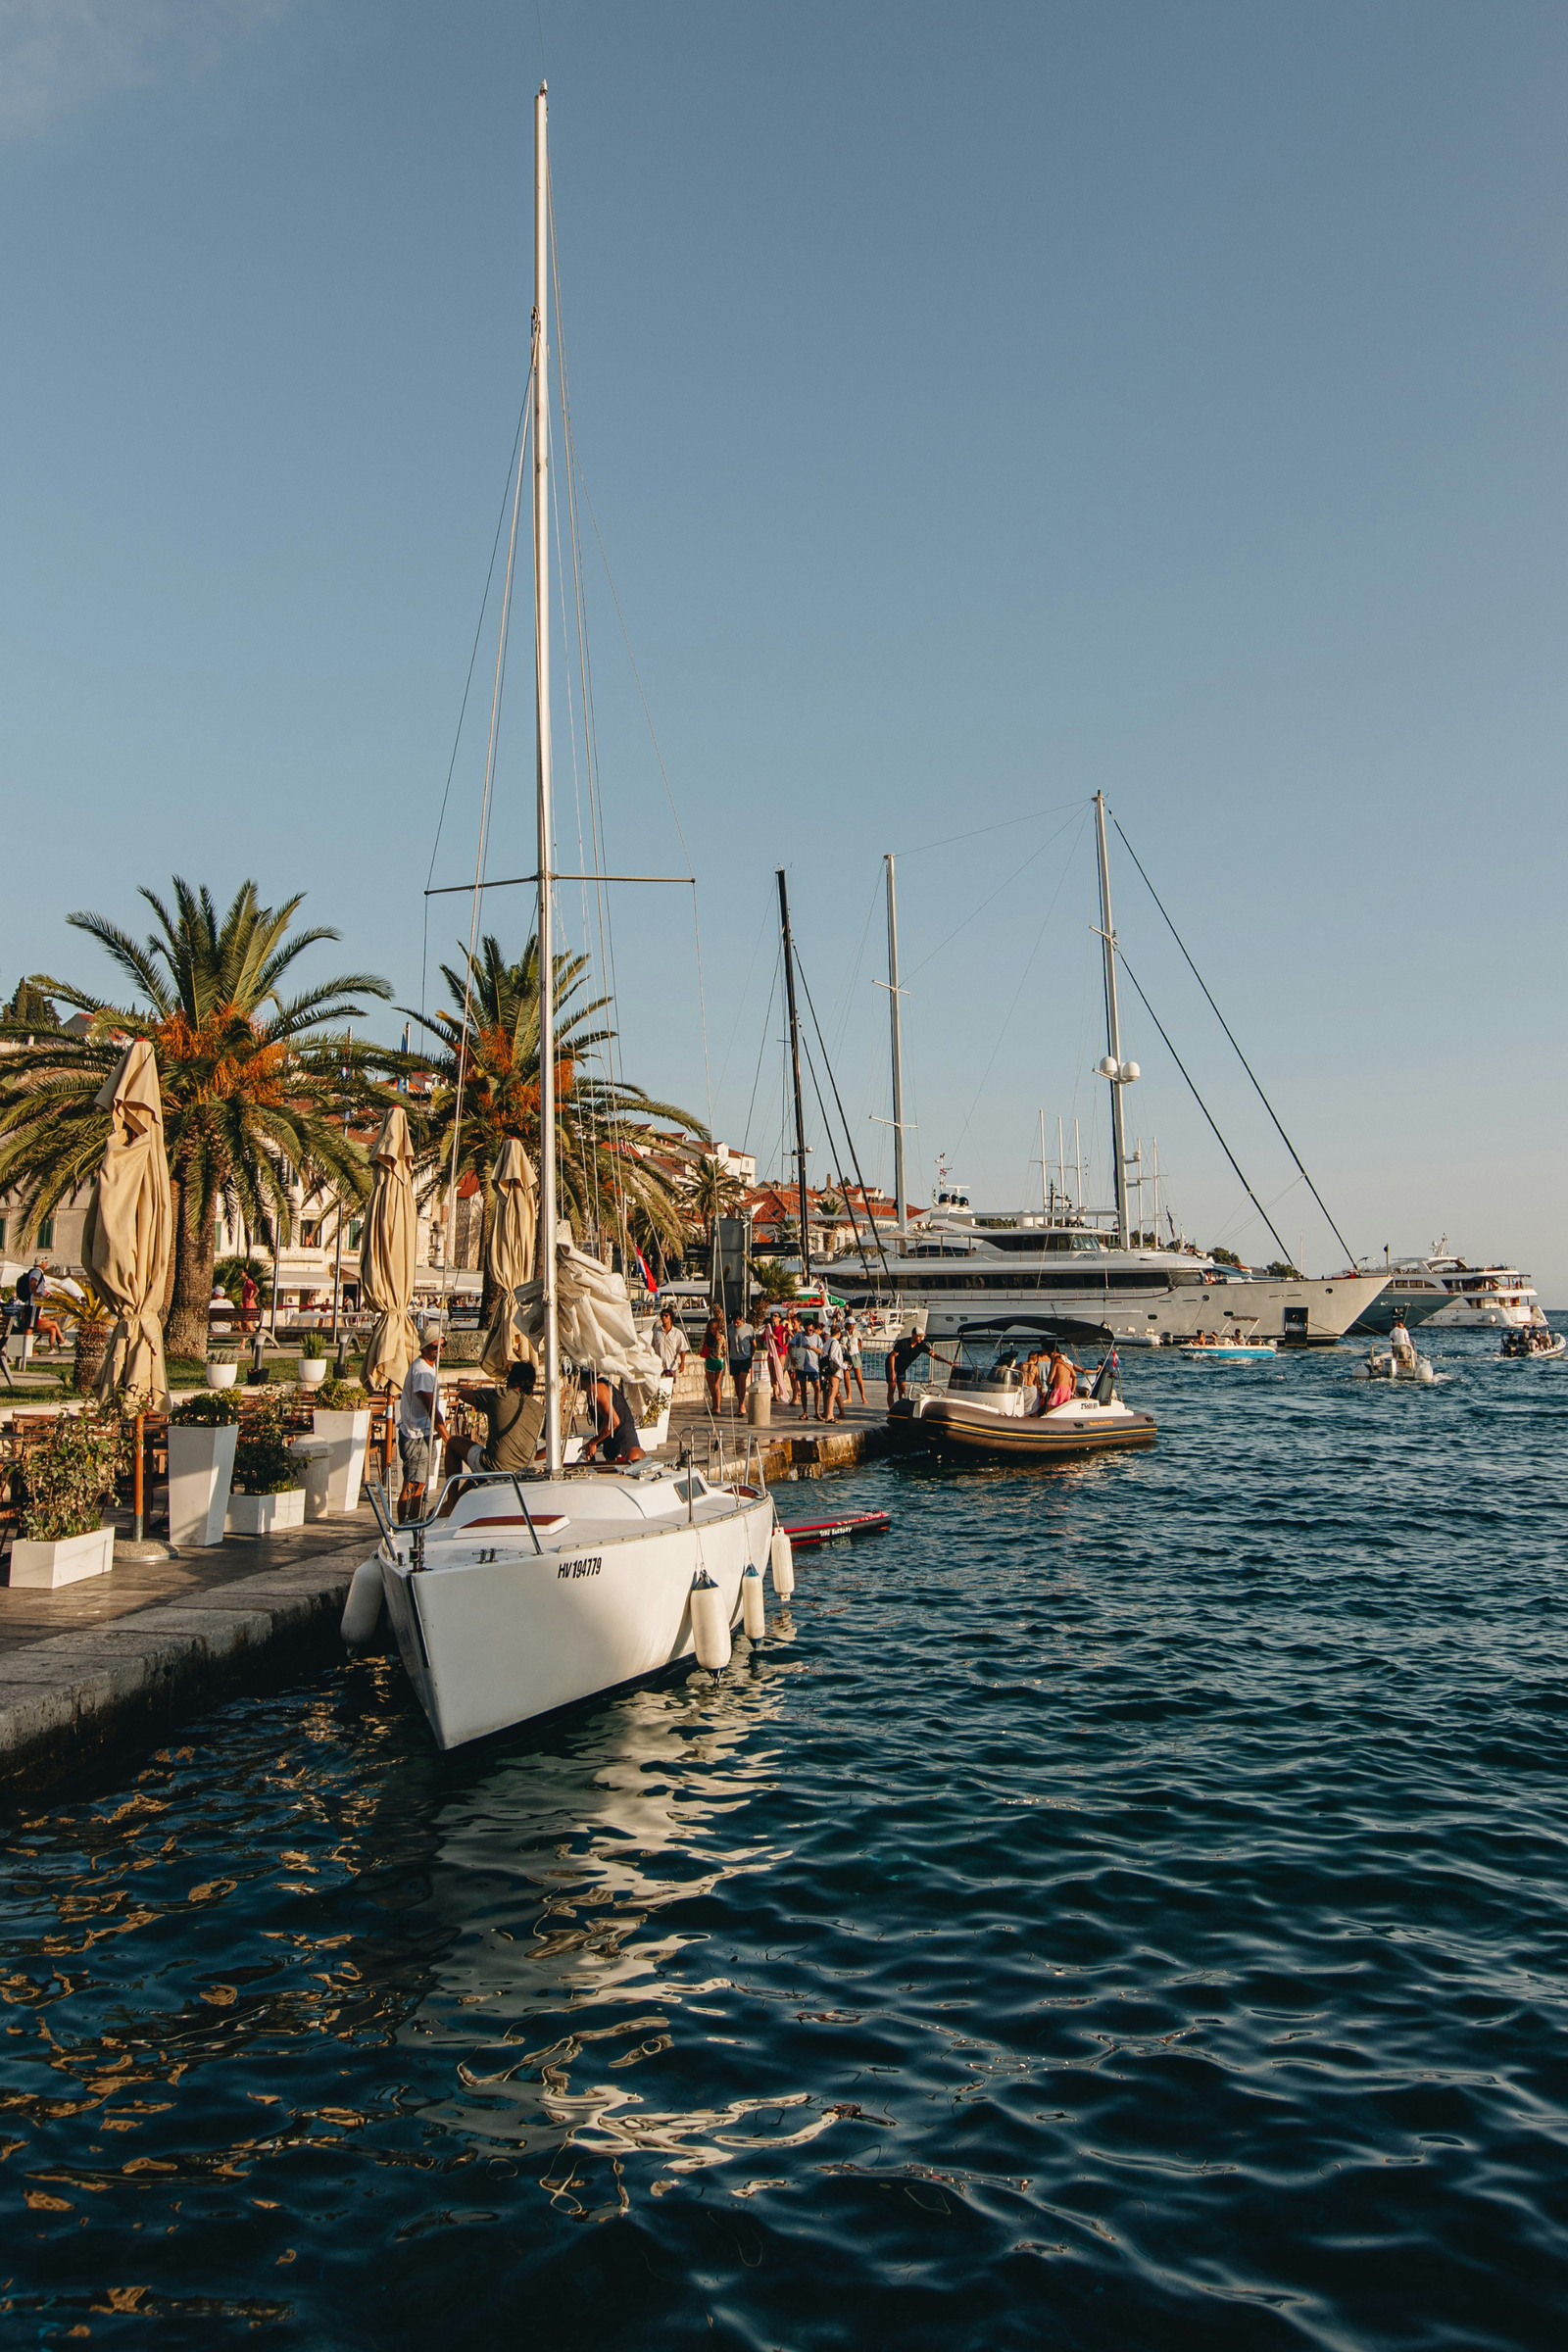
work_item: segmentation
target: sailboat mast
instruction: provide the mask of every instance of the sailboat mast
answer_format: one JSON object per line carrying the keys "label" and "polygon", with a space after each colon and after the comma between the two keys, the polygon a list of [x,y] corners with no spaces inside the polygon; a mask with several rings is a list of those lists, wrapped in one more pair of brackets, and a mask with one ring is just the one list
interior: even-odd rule
{"label": "sailboat mast", "polygon": [[546,1476],[560,1477],[563,1465],[556,1256],[558,1219],[554,1041],[553,913],[550,869],[552,850],[552,760],[550,692],[548,448],[550,419],[548,362],[548,212],[549,204],[547,85],[541,84],[535,104],[535,296],[532,321],[534,397],[533,447],[537,751],[538,981],[540,1080],[540,1197],[538,1244],[544,1333]]}
{"label": "sailboat mast", "polygon": [[907,1223],[903,1110],[901,1018],[894,856],[885,855],[888,938],[889,996],[891,1015],[892,1095],[894,1142],[894,1176],[897,1230],[901,1238],[906,1234]]}
{"label": "sailboat mast", "polygon": [[1107,1031],[1107,1054],[1101,1067],[1110,1086],[1115,1205],[1119,1246],[1124,1250],[1131,1245],[1125,1159],[1121,1063],[1113,927],[1110,897],[1103,796],[1097,792],[1095,800]]}
{"label": "sailboat mast", "polygon": [[799,1028],[796,1004],[793,951],[789,917],[785,868],[777,871],[783,958],[789,1024],[797,1151],[799,1216],[803,1280],[808,1284],[810,1279],[808,1210],[808,1174],[800,1061]]}

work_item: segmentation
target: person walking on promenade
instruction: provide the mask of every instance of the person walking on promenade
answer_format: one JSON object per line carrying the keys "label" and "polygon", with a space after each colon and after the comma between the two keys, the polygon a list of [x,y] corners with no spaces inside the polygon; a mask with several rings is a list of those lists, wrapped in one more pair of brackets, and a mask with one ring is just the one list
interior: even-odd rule
{"label": "person walking on promenade", "polygon": [[867,1402],[863,1382],[861,1359],[861,1336],[858,1318],[852,1312],[847,1319],[844,1338],[846,1359],[845,1399],[849,1400],[850,1384],[852,1380],[858,1390],[861,1406]]}
{"label": "person walking on promenade", "polygon": [[722,1408],[721,1385],[726,1364],[726,1340],[723,1319],[716,1313],[710,1318],[705,1330],[703,1346],[704,1365],[710,1410],[716,1419]]}
{"label": "person walking on promenade", "polygon": [[689,1350],[684,1330],[675,1322],[672,1310],[667,1304],[661,1309],[658,1326],[653,1336],[653,1345],[660,1357],[662,1371],[673,1377],[678,1376]]}
{"label": "person walking on promenade", "polygon": [[756,1342],[756,1331],[743,1304],[731,1322],[729,1336],[729,1368],[735,1394],[736,1410],[738,1414],[744,1410],[746,1389],[751,1377]]}
{"label": "person walking on promenade", "polygon": [[841,1391],[846,1383],[846,1359],[841,1335],[836,1325],[827,1333],[822,1354],[823,1420],[830,1423],[836,1418],[844,1418]]}
{"label": "person walking on promenade", "polygon": [[799,1368],[800,1382],[800,1408],[804,1418],[820,1418],[820,1359],[818,1351],[818,1337],[815,1325],[803,1325],[801,1334],[802,1349]]}
{"label": "person walking on promenade", "polygon": [[766,1359],[774,1399],[782,1403],[789,1401],[792,1394],[787,1358],[787,1339],[783,1319],[776,1306],[770,1313],[766,1328]]}

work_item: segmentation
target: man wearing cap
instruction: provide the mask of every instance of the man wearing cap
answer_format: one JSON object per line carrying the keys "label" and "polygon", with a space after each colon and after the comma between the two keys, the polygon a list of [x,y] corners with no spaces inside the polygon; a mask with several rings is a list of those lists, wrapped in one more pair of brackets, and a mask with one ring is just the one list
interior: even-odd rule
{"label": "man wearing cap", "polygon": [[398,1408],[398,1433],[403,1481],[397,1507],[400,1523],[422,1517],[425,1493],[429,1479],[436,1439],[445,1437],[448,1429],[441,1411],[436,1365],[440,1354],[440,1338],[433,1336],[426,1340],[419,1355],[411,1366],[403,1384]]}

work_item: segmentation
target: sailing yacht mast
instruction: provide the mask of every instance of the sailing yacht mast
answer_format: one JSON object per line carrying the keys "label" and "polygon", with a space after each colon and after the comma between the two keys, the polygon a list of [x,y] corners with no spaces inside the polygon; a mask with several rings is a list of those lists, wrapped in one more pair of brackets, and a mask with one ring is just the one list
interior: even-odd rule
{"label": "sailing yacht mast", "polygon": [[558,1219],[554,1046],[553,917],[550,869],[552,850],[552,770],[550,686],[548,454],[550,419],[547,330],[549,176],[547,84],[541,84],[535,103],[535,296],[532,319],[533,367],[533,476],[537,740],[538,919],[537,924],[540,1082],[540,1196],[538,1245],[544,1329],[546,1477],[559,1478],[563,1470],[556,1256]]}
{"label": "sailing yacht mast", "polygon": [[786,870],[776,868],[780,910],[782,953],[786,989],[793,1083],[794,1111],[797,1145],[799,1216],[803,1282],[809,1284],[811,1274],[808,1236],[808,1171],[801,1080],[799,1034],[794,978],[794,961],[787,894]]}
{"label": "sailing yacht mast", "polygon": [[1125,1250],[1131,1244],[1124,1139],[1122,1087],[1138,1074],[1136,1064],[1121,1061],[1115,963],[1115,943],[1109,888],[1103,793],[1096,793],[1095,801],[1107,1032],[1107,1053],[1098,1067],[1110,1086],[1115,1202],[1119,1247]]}
{"label": "sailing yacht mast", "polygon": [[885,855],[888,938],[888,982],[891,1019],[892,1094],[892,1121],[894,1137],[894,1176],[897,1231],[901,1239],[906,1234],[907,1218],[903,1112],[901,1019],[894,857],[892,853]]}

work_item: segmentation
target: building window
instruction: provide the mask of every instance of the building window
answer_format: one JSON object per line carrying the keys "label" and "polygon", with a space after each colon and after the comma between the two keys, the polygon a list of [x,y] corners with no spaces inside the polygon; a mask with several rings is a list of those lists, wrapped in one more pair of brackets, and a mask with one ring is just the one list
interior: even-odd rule
{"label": "building window", "polygon": [[45,1252],[54,1247],[55,1239],[55,1222],[52,1216],[41,1221],[37,1237],[37,1247]]}
{"label": "building window", "polygon": [[347,1245],[351,1250],[359,1248],[363,1229],[363,1221],[358,1219],[349,1221],[347,1232]]}

